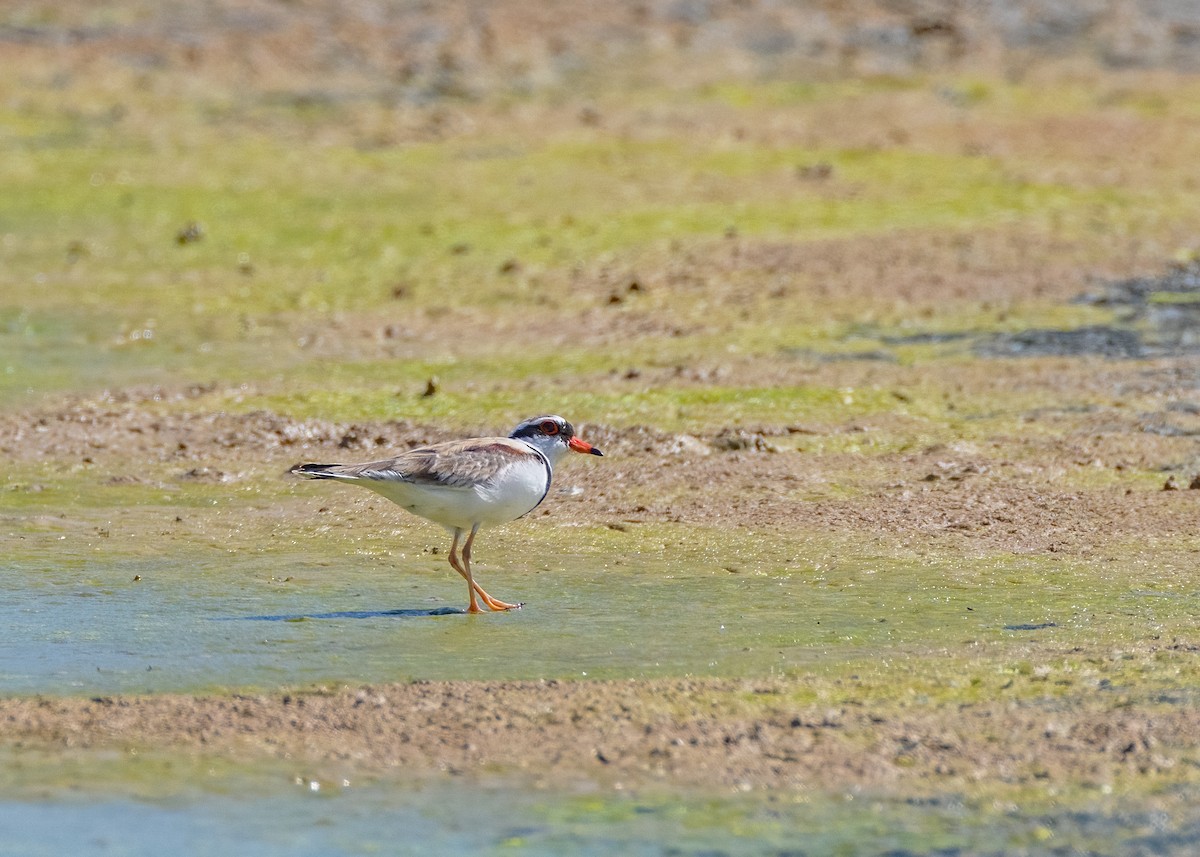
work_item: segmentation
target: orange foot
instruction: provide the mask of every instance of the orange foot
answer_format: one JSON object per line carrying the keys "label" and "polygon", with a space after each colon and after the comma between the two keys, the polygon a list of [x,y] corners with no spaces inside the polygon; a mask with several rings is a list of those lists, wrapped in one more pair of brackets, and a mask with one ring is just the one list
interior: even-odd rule
{"label": "orange foot", "polygon": [[476,586],[475,591],[484,603],[490,610],[500,612],[523,607],[523,603],[509,603],[496,599],[489,595],[481,588]]}

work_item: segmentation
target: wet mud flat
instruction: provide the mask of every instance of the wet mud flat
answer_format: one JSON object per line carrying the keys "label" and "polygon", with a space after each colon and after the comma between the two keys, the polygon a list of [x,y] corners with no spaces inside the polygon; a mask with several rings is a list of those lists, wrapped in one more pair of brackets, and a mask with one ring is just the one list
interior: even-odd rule
{"label": "wet mud flat", "polygon": [[[874,675],[858,695],[859,677],[800,673],[788,679],[401,683],[210,695],[34,697],[0,699],[0,715],[11,747],[134,751],[147,748],[240,759],[289,760],[368,771],[463,775],[508,771],[551,782],[570,779],[728,789],[873,788],[906,792],[955,792],[980,788],[1138,788],[1157,781],[1193,783],[1195,700],[1175,676],[1194,674],[1196,644],[1173,618],[1123,639],[1106,631],[1079,646],[1038,639],[1061,625],[1015,609],[1003,629],[1028,641],[981,659],[979,691],[940,675],[941,701],[905,687],[914,675],[892,667]],[[931,446],[880,455],[865,476],[857,455],[804,455],[785,447],[790,439],[861,434],[863,419],[827,426],[726,426],[696,434],[594,425],[588,435],[606,449],[605,471],[577,468],[564,477],[571,486],[521,538],[570,544],[537,526],[604,527],[613,539],[664,523],[737,528],[769,544],[799,530],[870,539],[879,551],[933,554],[935,567],[968,567],[995,551],[1095,562],[1137,564],[1137,540],[1149,539],[1167,569],[1189,562],[1193,493],[1184,490],[1192,475],[1191,412],[1161,395],[1164,367],[1186,367],[1191,349],[1184,343],[1147,361],[1142,353],[1104,349],[1100,383],[1145,388],[1162,411],[1039,405],[1013,415],[1019,423],[1053,421],[1055,433],[1005,438],[998,448]],[[79,461],[107,491],[142,491],[163,486],[223,491],[253,484],[255,497],[284,490],[274,483],[299,458],[364,455],[380,448],[410,448],[439,438],[437,427],[417,423],[308,420],[257,411],[239,415],[196,407],[221,390],[210,386],[175,391],[142,389],[7,415],[5,452],[19,462]],[[1057,388],[1088,389],[1098,383],[1091,336],[1040,332],[1010,335],[1054,350]],[[1042,375],[1021,372],[1022,359],[1046,360],[1046,353],[1016,354],[978,350],[964,379],[1021,386]],[[335,498],[315,495],[267,514],[257,502],[247,519],[264,518],[264,534],[305,527],[319,505],[326,516]],[[171,538],[218,537],[227,524],[189,510],[186,523],[169,508],[160,535]],[[1091,473],[1099,459],[1119,477],[1125,468],[1151,471],[1150,481],[1063,482],[1063,473]],[[787,496],[788,486],[819,476],[830,483],[857,486],[854,495]],[[817,371],[878,373],[880,360],[814,361]],[[1138,288],[1176,292],[1175,271]],[[1140,595],[1159,595],[1185,610],[1188,594],[1164,590]],[[924,668],[947,657],[936,649],[915,654]],[[1110,329],[1129,332],[1145,320],[1136,312]],[[744,560],[724,560],[731,575],[755,568]],[[749,486],[776,494],[771,503],[759,503]],[[796,357],[781,350],[777,368],[786,372]],[[1106,294],[1126,295],[1129,285],[1114,281]],[[937,347],[960,348],[963,341],[949,337]],[[1000,377],[988,366],[1014,365]]]}
{"label": "wet mud flat", "polygon": [[1198,716],[1193,699],[1157,700],[1148,712],[1126,704],[1115,709],[1101,699],[1061,698],[894,707],[855,699],[854,680],[847,682],[841,703],[820,706],[792,701],[801,682],[688,680],[549,682],[423,682],[319,691],[223,696],[98,697],[89,699],[11,699],[0,701],[7,737],[20,745],[79,749],[176,750],[236,759],[291,760],[301,769],[341,765],[362,775],[402,771],[414,777],[438,773],[474,777],[503,770],[555,784],[581,779],[646,786],[656,783],[698,789],[885,789],[910,794],[959,792],[985,782],[1001,783],[1014,792],[1024,788],[1126,789],[1131,781],[1196,766],[1194,739]]}
{"label": "wet mud flat", "polygon": [[[1101,694],[1072,690],[928,703],[854,698],[854,678],[767,680],[424,682],[252,694],[12,698],[0,701],[0,714],[12,746],[69,749],[169,748],[188,753],[344,762],[357,767],[459,774],[499,770],[530,772],[550,780],[575,776],[728,788],[863,787],[958,790],[977,784],[1101,786],[1165,778],[1191,781],[1195,700],[1163,678],[1146,694],[1100,670],[1091,681]],[[1190,554],[1189,542],[1170,543],[1190,525],[1193,503],[1185,488],[1192,474],[1191,411],[1178,405],[1175,373],[1190,365],[1192,345],[1144,310],[1162,296],[1187,298],[1194,270],[1186,266],[1063,298],[1129,306],[1105,331],[1033,329],[1012,333],[937,337],[937,348],[970,348],[976,361],[965,369],[936,363],[927,371],[1001,388],[1046,383],[1038,360],[1054,358],[1056,391],[1128,386],[1163,410],[1034,407],[1012,415],[1018,422],[1053,420],[1053,435],[1008,436],[993,450],[935,445],[875,456],[877,470],[863,476],[858,455],[802,455],[786,447],[787,439],[862,433],[862,418],[834,425],[729,425],[694,434],[594,425],[588,435],[608,451],[605,470],[575,468],[567,478],[577,491],[554,497],[548,521],[575,526],[600,523],[615,534],[666,521],[750,529],[769,541],[796,528],[870,538],[896,551],[919,549],[962,557],[994,550],[1129,559],[1129,541],[1152,538],[1168,563]],[[176,389],[131,389],[5,415],[5,453],[18,463],[71,462],[109,492],[175,486],[224,490],[252,484],[257,497],[302,458],[363,455],[382,448],[408,448],[440,439],[437,426],[404,421],[351,423],[297,418],[260,411],[239,414],[204,407],[220,384]],[[1194,644],[1185,635],[1026,650],[1034,662],[1110,660],[1114,644],[1145,669],[1193,670]],[[1063,472],[1087,472],[1098,461],[1165,473],[1153,483],[1063,484]],[[814,371],[856,375],[894,372],[887,384],[905,390],[907,368],[873,358],[829,361],[809,355]],[[853,496],[787,496],[787,487],[819,474],[825,482],[858,486]],[[784,348],[775,361],[727,362],[724,374],[791,372],[797,358]],[[162,535],[218,534],[224,523],[185,524],[172,511]],[[1053,670],[1017,666],[1004,669],[1031,687],[1050,686]],[[331,498],[319,497],[284,512],[296,526]],[[1014,620],[1005,630],[1033,635],[1057,624]],[[37,498],[43,487],[18,483],[9,489]],[[749,486],[776,493],[770,504],[759,503]],[[669,501],[630,499],[631,488]],[[1110,347],[1132,336],[1138,347]],[[814,687],[830,700],[814,706]]]}
{"label": "wet mud flat", "polygon": [[[677,2],[545,7],[530,28],[522,5],[213,4],[178,15],[135,3],[101,16],[88,4],[35,8],[0,26],[12,91],[1,143],[30,191],[6,201],[0,292],[21,295],[0,308],[0,450],[8,470],[0,501],[8,590],[48,656],[0,691],[6,767],[45,787],[13,799],[55,804],[82,785],[73,760],[97,759],[119,791],[150,755],[182,770],[260,767],[297,788],[345,780],[517,783],[520,790],[591,789],[840,801],[873,792],[959,820],[984,805],[1048,820],[1019,844],[1050,852],[1053,833],[1118,800],[1133,808],[1114,823],[1146,852],[1189,853],[1197,840],[1195,503],[1200,496],[1200,354],[1196,347],[1194,52],[1200,25],[1191,4],[798,3],[791,6]],[[461,617],[440,538],[373,500],[294,485],[281,476],[298,461],[363,460],[453,437],[496,433],[545,409],[559,410],[607,453],[600,467],[564,469],[543,509],[480,545],[482,572],[530,603],[519,615]],[[683,667],[649,674],[655,634],[679,636]],[[315,647],[333,640],[319,680],[296,679]],[[388,656],[404,644],[408,665],[428,659],[416,682]],[[41,186],[53,161],[80,171]],[[988,843],[938,853],[1000,853]],[[724,625],[720,592],[743,627]]]}

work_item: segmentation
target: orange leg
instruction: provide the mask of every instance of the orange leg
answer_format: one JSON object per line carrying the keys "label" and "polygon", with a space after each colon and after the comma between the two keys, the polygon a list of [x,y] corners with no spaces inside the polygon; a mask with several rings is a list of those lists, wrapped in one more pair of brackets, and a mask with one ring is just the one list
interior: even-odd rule
{"label": "orange leg", "polygon": [[469,571],[469,552],[464,546],[464,559],[468,560],[466,567],[461,564],[457,555],[458,543],[462,533],[461,529],[455,528],[449,556],[449,561],[452,566],[468,583],[469,598],[468,613],[479,613],[483,612],[479,607],[476,598],[476,586]]}
{"label": "orange leg", "polygon": [[466,568],[465,575],[474,593],[477,592],[481,600],[493,611],[501,611],[520,608],[524,604],[503,602],[488,595],[473,579],[470,568],[470,558],[473,541],[479,528],[477,524],[472,529],[462,549],[462,560]]}

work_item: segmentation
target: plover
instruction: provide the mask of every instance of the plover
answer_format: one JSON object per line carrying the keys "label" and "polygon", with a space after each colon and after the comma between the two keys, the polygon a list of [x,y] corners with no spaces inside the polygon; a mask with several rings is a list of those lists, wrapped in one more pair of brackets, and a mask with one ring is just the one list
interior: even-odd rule
{"label": "plover", "polygon": [[[576,436],[573,426],[559,415],[545,415],[520,422],[508,437],[488,437],[446,442],[411,450],[389,459],[359,464],[300,464],[289,472],[307,478],[340,480],[369,488],[414,514],[441,525],[453,535],[448,562],[468,582],[468,613],[482,613],[476,597],[494,612],[522,607],[522,603],[508,603],[491,597],[473,578],[470,560],[475,535],[483,527],[505,523],[521,517],[540,505],[549,491],[555,465],[568,450],[600,456],[603,452]],[[465,532],[466,536],[459,558],[459,544]]]}

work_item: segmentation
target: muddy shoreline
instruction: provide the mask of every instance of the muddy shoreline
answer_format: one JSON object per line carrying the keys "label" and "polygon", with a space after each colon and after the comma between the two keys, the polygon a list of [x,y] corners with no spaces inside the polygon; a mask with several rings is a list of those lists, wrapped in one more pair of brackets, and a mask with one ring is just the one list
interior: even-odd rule
{"label": "muddy shoreline", "polygon": [[345,764],[364,774],[465,775],[506,772],[552,782],[581,778],[632,785],[660,783],[691,788],[766,789],[894,789],[917,794],[931,787],[950,792],[984,780],[1011,786],[1110,787],[1124,778],[1160,774],[1191,763],[1200,714],[1193,705],[1154,705],[1152,714],[1095,700],[1041,700],[901,707],[857,703],[821,706],[787,704],[787,698],[804,680],[797,681],[421,682],[317,691],[243,695],[0,699],[0,715],[10,745],[64,749],[173,750],[238,759],[288,759],[299,765]]}
{"label": "muddy shoreline", "polygon": [[[282,475],[300,460],[362,460],[452,437],[507,431],[473,407],[593,390],[593,424],[565,412],[606,454],[602,466],[567,470],[527,535],[557,546],[571,537],[536,530],[539,520],[619,534],[684,526],[767,545],[754,561],[792,573],[851,547],[876,558],[928,559],[933,583],[964,568],[961,591],[978,591],[976,560],[1038,560],[1044,582],[1061,566],[1084,570],[1060,586],[1108,584],[1098,631],[1081,612],[1072,643],[1000,636],[968,678],[950,648],[878,647],[892,663],[868,680],[831,666],[785,679],[423,682],[220,693],[0,698],[2,744],[12,751],[151,751],[442,777],[489,773],[742,791],[875,788],[900,794],[1068,789],[1139,792],[1197,781],[1196,635],[1190,621],[1200,481],[1196,238],[1191,198],[1195,135],[1193,94],[1200,20],[1186,0],[1139,3],[806,2],[785,4],[683,2],[545,5],[531,27],[528,4],[343,4],[216,1],[195,8],[131,3],[100,19],[89,2],[39,6],[0,29],[13,80],[14,148],[31,183],[50,162],[116,149],[77,177],[97,193],[133,181],[119,206],[56,184],[13,222],[43,224],[15,236],[14,286],[37,298],[5,318],[18,380],[23,347],[44,335],[42,377],[67,390],[55,351],[103,355],[132,377],[189,378],[196,357],[207,377],[68,394],[11,386],[20,403],[0,414],[0,453],[10,471],[0,521],[40,563],[69,532],[82,547],[156,555],[162,540],[224,551],[233,526],[248,523],[240,546],[261,544],[336,511],[344,533],[392,514],[299,490]],[[510,202],[468,189],[412,222],[369,208],[365,225],[350,193],[403,164],[404,147],[450,141],[462,162],[430,161],[442,173],[496,159],[489,177],[559,168],[627,195],[639,220],[603,239],[606,217],[526,198],[525,226],[475,219]],[[270,175],[284,154],[316,163],[314,196],[281,215],[273,195],[304,180]],[[479,378],[389,380],[385,372],[432,358],[476,366]],[[1038,593],[1004,578],[1017,633],[1038,633]],[[575,356],[570,369],[507,373],[502,362],[533,344],[533,357]],[[591,139],[578,155],[528,159],[533,142]],[[324,400],[327,368],[378,373]],[[426,392],[450,416],[392,420]],[[171,504],[188,493],[229,502],[229,516]],[[651,157],[661,141],[708,145],[668,147],[669,183]],[[977,176],[945,197],[937,193],[950,171]],[[57,328],[65,309],[108,325]],[[209,360],[223,346],[264,366]],[[417,171],[404,194],[424,196],[431,178]],[[714,224],[662,226],[716,209]],[[315,244],[339,229],[362,245]],[[753,419],[741,419],[741,396],[762,399]]]}
{"label": "muddy shoreline", "polygon": [[[1188,701],[1107,689],[1102,673],[1040,692],[928,703],[859,699],[843,686],[832,704],[788,703],[803,694],[811,679],[722,681],[431,682],[246,694],[96,698],[13,698],[0,700],[0,717],[8,746],[57,750],[148,748],[230,758],[292,759],[310,765],[343,764],[364,771],[459,775],[500,771],[553,782],[572,778],[737,789],[855,788],[961,790],[982,782],[1016,788],[1051,785],[1105,788],[1132,779],[1188,776],[1199,715]],[[1195,411],[1177,406],[1176,379],[1193,358],[1185,352],[1148,359],[1116,354],[1098,364],[1072,354],[905,365],[869,359],[802,362],[783,352],[774,359],[724,360],[721,381],[818,379],[825,384],[888,390],[899,408],[931,389],[955,388],[1001,396],[1043,388],[1075,391],[1125,389],[1137,406],[1054,407],[1036,403],[1004,418],[986,439],[929,442],[865,457],[851,450],[805,454],[787,444],[900,435],[923,423],[891,417],[716,426],[695,435],[640,426],[582,425],[581,432],[606,451],[603,468],[571,468],[540,515],[561,523],[627,528],[680,523],[764,534],[809,531],[899,555],[954,557],[1027,554],[1080,562],[1128,560],[1133,544],[1156,542],[1159,555],[1182,561],[1191,549],[1178,537],[1194,523]],[[72,484],[116,492],[150,486],[236,490],[253,485],[256,496],[296,504],[283,471],[301,459],[366,458],[451,437],[431,422],[310,420],[262,411],[231,412],[214,405],[231,392],[218,384],[130,389],[51,400],[0,416],[0,450],[15,467],[50,477],[68,467]],[[1194,639],[1129,642],[1122,658],[1194,658]],[[1112,658],[1101,642],[1091,651],[1056,652],[1033,647],[1030,682],[1055,658]],[[289,507],[297,522],[331,501],[317,497]],[[10,484],[9,491],[37,494],[37,481]],[[164,535],[193,527],[164,520]],[[220,521],[206,535],[221,540]]]}
{"label": "muddy shoreline", "polygon": [[[788,680],[429,682],[244,694],[0,699],[0,717],[9,746],[57,750],[152,748],[234,758],[295,759],[311,765],[338,763],[364,770],[456,775],[487,771],[529,775],[547,782],[572,778],[740,789],[848,788],[963,789],[980,780],[1020,787],[1045,784],[1109,786],[1124,777],[1152,777],[1190,765],[1198,719],[1195,707],[1107,691],[1100,677],[1044,693],[925,704],[853,699],[853,676],[830,705],[790,703],[811,681],[802,675]],[[583,489],[579,497],[555,496],[544,513],[556,521],[624,528],[671,521],[768,533],[805,528],[888,546],[886,550],[978,555],[998,551],[1096,559],[1123,555],[1130,539],[1170,539],[1193,519],[1195,492],[1149,486],[1063,487],[1063,469],[1086,467],[1099,456],[1146,454],[1144,430],[1135,424],[1105,435],[1103,451],[1081,452],[1078,434],[1025,449],[1023,465],[1008,464],[978,446],[885,455],[864,475],[857,455],[809,457],[773,448],[785,427],[729,427],[699,438],[636,428],[589,427],[589,436],[606,450],[606,471],[576,467],[566,478]],[[312,454],[354,456],[379,448],[396,449],[429,442],[436,428],[402,423],[342,423],[298,420],[269,414],[155,413],[168,394],[158,389],[3,417],[8,454],[26,462],[80,460],[114,490],[141,483],[227,485],[263,481],[285,496],[284,467]],[[786,486],[817,477],[858,489],[852,497],[788,500]],[[1130,658],[1189,657],[1190,640],[1129,644]],[[1102,646],[1091,653],[1037,651],[1035,663],[1052,663],[1056,657],[1108,659]],[[657,504],[627,501],[632,485],[674,498]],[[743,499],[688,486],[731,484]],[[1154,435],[1169,445],[1180,439]]]}

